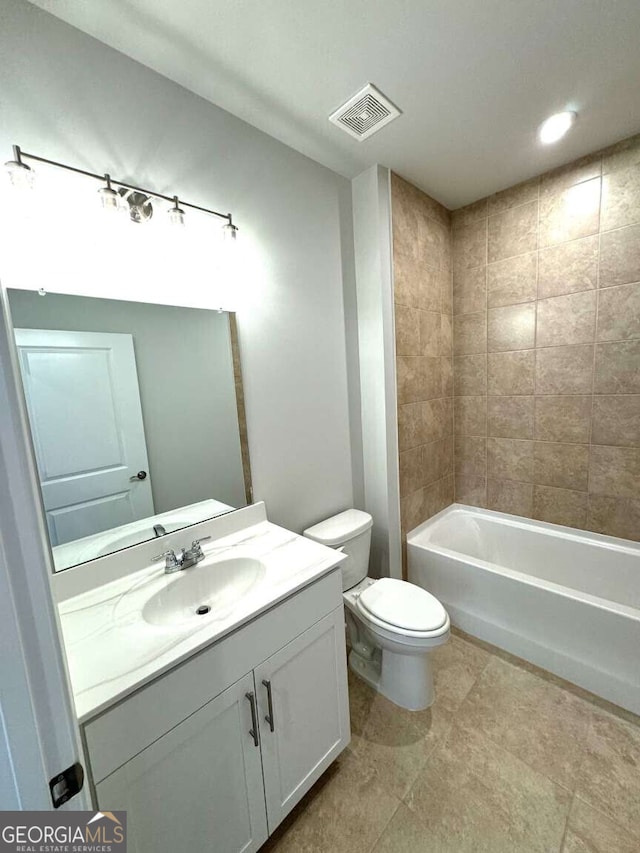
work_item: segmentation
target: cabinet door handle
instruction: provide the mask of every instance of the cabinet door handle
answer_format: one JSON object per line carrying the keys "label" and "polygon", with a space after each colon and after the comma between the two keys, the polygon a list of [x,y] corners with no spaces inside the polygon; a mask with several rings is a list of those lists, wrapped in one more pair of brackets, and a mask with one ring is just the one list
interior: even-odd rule
{"label": "cabinet door handle", "polygon": [[253,739],[255,747],[259,747],[258,727],[255,696],[253,692],[247,692],[245,695],[250,704],[252,721],[252,727],[249,731],[249,733]]}
{"label": "cabinet door handle", "polygon": [[274,732],[275,727],[274,722],[272,695],[271,682],[267,680],[262,680],[262,685],[266,688],[267,692],[268,706],[268,713],[265,717],[266,722],[269,724],[271,732]]}

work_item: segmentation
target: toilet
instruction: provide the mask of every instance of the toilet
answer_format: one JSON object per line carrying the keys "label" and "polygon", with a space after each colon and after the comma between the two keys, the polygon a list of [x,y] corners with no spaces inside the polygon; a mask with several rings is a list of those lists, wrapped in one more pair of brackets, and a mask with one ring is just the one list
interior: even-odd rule
{"label": "toilet", "polygon": [[435,701],[430,652],[448,641],[450,633],[450,620],[445,608],[434,596],[414,584],[391,578],[374,579],[367,576],[373,518],[367,513],[353,508],[306,529],[302,535],[326,546],[338,549],[348,556],[342,564],[343,597],[350,642],[349,668],[372,687],[397,705],[410,710],[423,710]]}

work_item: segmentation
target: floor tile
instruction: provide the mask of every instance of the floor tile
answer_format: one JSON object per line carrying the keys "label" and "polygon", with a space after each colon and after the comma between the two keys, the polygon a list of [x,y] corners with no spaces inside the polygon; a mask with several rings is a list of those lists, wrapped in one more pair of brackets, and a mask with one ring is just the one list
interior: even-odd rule
{"label": "floor tile", "polygon": [[373,770],[360,763],[351,754],[338,759],[326,774],[329,778],[308,796],[303,809],[276,834],[262,849],[263,853],[369,853],[399,805],[399,800],[388,792],[386,784]]}
{"label": "floor tile", "polygon": [[379,695],[372,706],[370,716],[363,733],[354,747],[354,756],[384,779],[386,788],[398,798],[404,797],[438,744],[444,741],[451,727],[451,716],[436,704],[423,712],[411,712],[400,708]]}
{"label": "floor tile", "polygon": [[454,726],[446,742],[434,752],[406,799],[406,803],[423,823],[432,843],[431,849],[440,853],[547,853],[560,849],[570,802],[570,794],[479,733]]}
{"label": "floor tile", "polygon": [[491,655],[483,649],[456,635],[451,635],[449,642],[433,651],[432,656],[436,699],[435,705],[452,713],[458,708],[481,674],[491,659]]}
{"label": "floor tile", "polygon": [[594,716],[589,730],[585,758],[580,769],[576,790],[578,796],[607,815],[616,823],[635,836],[640,851],[640,728],[599,710]]}
{"label": "floor tile", "polygon": [[605,816],[576,797],[572,805],[569,818],[568,826],[562,853],[638,853],[638,840],[627,833]]}
{"label": "floor tile", "polygon": [[576,774],[583,757],[590,723],[593,715],[593,707],[582,699],[532,673],[494,656],[461,707],[457,720],[460,724],[476,729],[552,780],[572,791],[575,784]]}
{"label": "floor tile", "polygon": [[414,813],[402,803],[391,820],[371,853],[435,853],[440,849],[434,846],[432,837],[425,827]]}

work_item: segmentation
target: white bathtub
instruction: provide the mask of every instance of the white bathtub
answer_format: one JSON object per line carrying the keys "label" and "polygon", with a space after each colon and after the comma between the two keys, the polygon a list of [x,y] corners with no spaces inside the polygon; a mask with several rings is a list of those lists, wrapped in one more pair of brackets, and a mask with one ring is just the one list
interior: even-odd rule
{"label": "white bathtub", "polygon": [[635,713],[640,713],[640,544],[463,505],[454,504],[407,534],[409,580],[437,596],[446,607],[454,626],[523,658]]}

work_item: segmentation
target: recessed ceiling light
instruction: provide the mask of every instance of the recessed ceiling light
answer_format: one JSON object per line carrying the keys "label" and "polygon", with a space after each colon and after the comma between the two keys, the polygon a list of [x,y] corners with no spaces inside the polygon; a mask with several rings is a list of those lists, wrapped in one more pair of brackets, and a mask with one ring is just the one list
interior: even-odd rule
{"label": "recessed ceiling light", "polygon": [[556,142],[564,136],[572,126],[576,120],[577,114],[571,111],[564,111],[551,116],[543,122],[539,129],[539,139],[544,144],[550,144]]}

